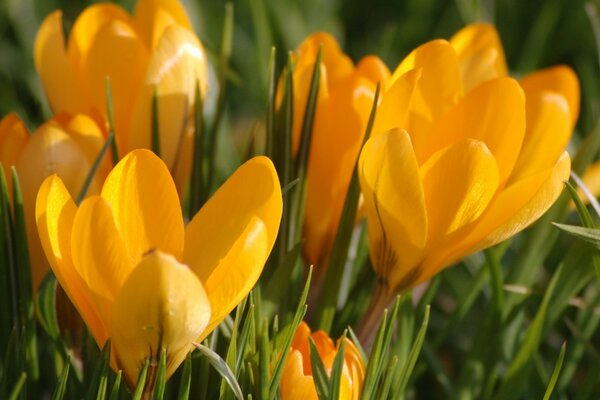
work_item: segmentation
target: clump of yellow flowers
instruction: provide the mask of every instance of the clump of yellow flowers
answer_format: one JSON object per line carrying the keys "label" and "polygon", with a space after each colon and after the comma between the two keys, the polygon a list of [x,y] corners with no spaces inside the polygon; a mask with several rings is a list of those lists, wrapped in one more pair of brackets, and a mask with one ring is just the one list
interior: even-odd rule
{"label": "clump of yellow flowers", "polygon": [[172,374],[192,348],[192,343],[206,337],[248,293],[257,281],[277,235],[282,208],[279,182],[271,162],[263,157],[254,158],[242,165],[193,218],[185,228],[179,201],[174,183],[165,164],[149,150],[136,150],[124,157],[109,174],[99,195],[90,196],[77,208],[61,179],[56,174],[45,180],[39,191],[36,208],[36,218],[41,241],[55,275],[79,311],[100,347],[110,338],[112,342],[114,367],[123,370],[128,383],[135,384],[139,370],[145,359],[153,356],[156,361],[163,349],[167,352],[167,378]]}
{"label": "clump of yellow flowers", "polygon": [[[228,367],[245,368],[252,386],[276,375],[268,390],[284,399],[323,399],[322,386],[329,383],[339,354],[339,399],[360,399],[365,382],[381,382],[382,360],[374,367],[368,355],[376,329],[380,328],[379,344],[398,333],[380,320],[393,299],[428,280],[462,258],[506,240],[536,221],[556,201],[570,175],[571,159],[566,150],[579,114],[579,81],[569,66],[551,66],[518,79],[510,77],[498,31],[486,22],[467,25],[449,40],[435,39],[416,48],[391,72],[381,59],[371,54],[354,63],[329,32],[311,33],[290,55],[286,78],[293,84],[273,90],[270,106],[286,132],[290,158],[297,157],[316,70],[320,75],[314,98],[314,114],[305,178],[281,188],[281,173],[266,156],[249,156],[210,197],[207,184],[206,202],[194,216],[181,211],[190,203],[191,172],[204,173],[206,160],[194,159],[202,129],[202,104],[208,92],[208,57],[182,5],[176,0],[139,0],[131,14],[115,4],[92,4],[77,17],[66,39],[60,10],[49,14],[41,25],[35,41],[34,62],[54,116],[31,134],[15,113],[0,120],[0,158],[10,190],[21,188],[34,290],[52,272],[101,348],[111,342],[111,368],[121,371],[132,389],[145,362],[166,356],[165,380],[172,376],[197,343],[211,335],[232,340],[220,373],[231,384]],[[368,251],[378,282],[361,315],[336,319],[339,331],[358,321],[358,338],[331,341],[335,332],[310,331],[300,304],[291,324],[287,314],[279,320],[264,309],[280,310],[278,300],[262,296],[284,267],[291,292],[303,278],[306,265],[315,266],[314,293],[328,291],[325,271],[331,257],[351,186],[357,200],[349,218],[358,225],[366,218]],[[278,237],[282,216],[292,218],[286,200],[300,192],[299,200],[298,243]],[[283,258],[269,259],[272,248],[283,240]],[[250,306],[230,319],[229,314],[248,297]],[[347,278],[360,288],[362,275],[349,271]],[[267,264],[269,274],[250,297]],[[325,371],[315,371],[314,357],[320,358]],[[14,166],[20,182],[12,182],[9,167]],[[244,339],[250,350],[236,348]],[[221,350],[216,339],[210,345]]]}
{"label": "clump of yellow flowers", "polygon": [[[435,40],[418,47],[403,60],[393,74],[387,90],[383,93],[372,134],[361,153],[358,170],[367,214],[371,260],[380,280],[373,304],[379,311],[387,306],[394,296],[427,280],[462,257],[500,242],[519,232],[537,219],[554,203],[570,174],[570,157],[565,151],[579,112],[579,88],[577,79],[570,67],[558,66],[535,72],[518,81],[507,76],[503,51],[496,30],[488,24],[475,24],[462,29],[449,41]],[[372,329],[370,322],[364,329]]]}

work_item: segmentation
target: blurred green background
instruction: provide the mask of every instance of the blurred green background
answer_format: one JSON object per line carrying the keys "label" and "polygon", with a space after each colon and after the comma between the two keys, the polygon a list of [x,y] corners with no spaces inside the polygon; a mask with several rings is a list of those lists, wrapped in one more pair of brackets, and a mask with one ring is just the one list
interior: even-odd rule
{"label": "blurred green background", "polygon": [[[377,0],[366,1],[350,0],[235,0],[235,32],[232,63],[234,72],[232,87],[227,98],[229,111],[236,119],[261,118],[264,112],[269,53],[272,45],[277,46],[280,61],[308,34],[318,30],[328,30],[337,37],[345,51],[356,60],[365,55],[373,53],[383,58],[391,69],[414,47],[432,38],[448,38],[466,23],[481,20],[495,22],[500,33],[512,73],[518,76],[538,68],[559,63],[569,64],[577,71],[582,83],[582,109],[579,126],[581,131],[588,131],[594,122],[598,107],[599,92],[598,57],[592,29],[583,0],[456,0],[407,0],[403,1]],[[37,28],[48,13],[57,8],[65,9],[65,24],[67,29],[80,11],[92,2],[83,0],[1,0],[0,6],[0,115],[16,110],[32,127],[50,116],[33,66],[32,48]],[[224,14],[224,2],[183,0],[198,34],[211,54],[218,53]],[[123,6],[131,11],[134,2],[130,0],[120,0]]]}

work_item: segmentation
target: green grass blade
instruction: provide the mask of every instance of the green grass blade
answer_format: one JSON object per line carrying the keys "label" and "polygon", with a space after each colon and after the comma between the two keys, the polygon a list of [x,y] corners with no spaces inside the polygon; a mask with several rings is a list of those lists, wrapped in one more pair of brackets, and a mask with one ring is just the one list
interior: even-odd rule
{"label": "green grass blade", "polygon": [[162,400],[164,397],[166,385],[166,368],[167,360],[166,349],[162,347],[160,357],[156,379],[153,398],[157,400]]}
{"label": "green grass blade", "polygon": [[384,310],[383,316],[376,334],[375,339],[367,365],[366,373],[363,390],[361,398],[365,399],[372,399],[377,389],[377,386],[382,377],[383,370],[389,356],[389,350],[394,329],[396,322],[401,300],[397,295],[392,310],[388,313],[387,309]]}
{"label": "green grass blade", "polygon": [[116,374],[115,380],[114,382],[110,393],[109,400],[119,400],[120,386],[122,379],[122,372],[120,369]]}
{"label": "green grass blade", "polygon": [[421,326],[414,341],[406,361],[402,367],[395,382],[399,382],[393,386],[393,393],[395,393],[397,397],[405,391],[424,343],[429,321],[430,311],[430,307],[427,305]]}
{"label": "green grass blade", "polygon": [[110,77],[106,76],[106,88],[107,110],[107,116],[109,128],[109,133],[108,138],[113,138],[109,141],[107,138],[107,143],[110,143],[112,156],[113,166],[117,164],[120,159],[118,144],[116,138],[114,119],[114,114],[112,92],[110,80]]}
{"label": "green grass blade", "polygon": [[259,368],[258,379],[258,399],[269,400],[269,384],[271,379],[270,374],[270,347],[268,331],[268,322],[266,319],[262,325],[259,341],[259,357],[258,364]]}
{"label": "green grass blade", "polygon": [[152,103],[152,113],[151,148],[154,153],[159,157],[161,156],[160,135],[159,117],[158,94],[158,88],[155,84],[153,88]]}
{"label": "green grass blade", "polygon": [[8,400],[16,400],[20,398],[22,390],[24,389],[25,383],[27,379],[27,374],[24,372],[22,372],[13,389],[8,397]]}
{"label": "green grass blade", "polygon": [[276,48],[272,46],[269,63],[269,77],[267,93],[266,131],[265,146],[265,155],[274,161],[275,158],[275,134],[277,110],[276,100],[278,81],[277,77]]}
{"label": "green grass blade", "polygon": [[52,400],[61,400],[64,398],[66,390],[66,386],[70,370],[70,362],[66,362],[64,366],[60,377],[58,383],[52,396]]}
{"label": "green grass blade", "polygon": [[566,350],[566,342],[564,342],[561,347],[560,353],[556,362],[554,368],[544,395],[543,400],[550,400],[552,394],[555,386],[558,380],[564,359]]}
{"label": "green grass blade", "polygon": [[141,400],[144,393],[150,361],[148,357],[139,372],[136,384],[135,390],[132,396],[132,400]]}
{"label": "green grass blade", "polygon": [[503,382],[497,395],[496,399],[507,399],[519,397],[519,394],[528,378],[533,356],[537,351],[542,337],[548,306],[556,288],[561,272],[560,268],[555,273],[546,290],[544,296],[534,319],[528,328],[521,346],[509,365]]}
{"label": "green grass blade", "polygon": [[17,172],[15,167],[11,167],[11,171],[13,187],[13,210],[14,220],[13,229],[15,249],[14,250],[17,272],[17,278],[19,297],[19,308],[20,322],[24,332],[23,334],[25,343],[24,354],[28,377],[33,381],[37,381],[39,376],[39,369],[36,330],[36,323],[34,313],[34,304],[32,290],[31,265],[30,263],[26,224],[23,206],[23,197]]}
{"label": "green grass blade", "polygon": [[307,309],[306,302],[312,276],[312,266],[309,270],[308,276],[291,324],[290,324],[282,346],[275,349],[280,355],[273,369],[272,379],[270,389],[269,391],[271,399],[276,398],[283,369],[287,358],[292,341],[298,326],[304,317]]}
{"label": "green grass blade", "polygon": [[326,369],[322,361],[312,337],[309,337],[310,360],[312,368],[312,374],[314,383],[319,400],[329,400],[329,386],[330,388],[329,379]]}
{"label": "green grass blade", "polygon": [[178,395],[178,400],[188,400],[190,396],[190,391],[192,371],[192,367],[191,352],[187,356],[184,362],[184,366],[179,388]]}
{"label": "green grass blade", "polygon": [[330,399],[339,399],[340,393],[340,386],[344,363],[345,349],[345,342],[347,331],[345,331],[342,336],[339,340],[339,348],[333,362],[331,374],[329,380],[329,386],[328,390]]}
{"label": "green grass blade", "polygon": [[230,60],[232,51],[234,31],[234,4],[228,1],[225,5],[225,15],[224,19],[218,71],[219,91],[217,99],[217,106],[212,126],[208,132],[207,143],[207,151],[208,169],[206,177],[206,189],[203,195],[205,199],[209,196],[212,186],[215,173],[215,165],[217,141],[217,133],[221,124],[225,109],[225,102],[227,89],[228,79],[230,72]]}
{"label": "green grass blade", "polygon": [[294,167],[294,177],[299,179],[299,185],[295,191],[292,202],[291,233],[293,238],[295,239],[300,237],[303,224],[305,203],[306,187],[306,178],[309,160],[309,155],[311,144],[319,90],[321,72],[322,48],[322,44],[317,55],[312,73],[308,96],[303,118],[303,121],[300,133],[300,141]]}
{"label": "green grass blade", "polygon": [[106,140],[96,158],[93,163],[79,192],[77,196],[75,201],[77,205],[81,204],[85,197],[100,165],[110,146],[114,144],[115,140],[114,131],[111,129]]}
{"label": "green grass blade", "polygon": [[200,89],[200,84],[197,80],[195,90],[194,113],[194,137],[193,162],[190,185],[190,196],[188,216],[190,219],[198,212],[202,205],[204,194],[206,190],[204,172],[204,156],[205,124],[203,110],[203,101]]}
{"label": "green grass blade", "polygon": [[225,361],[215,352],[208,347],[198,343],[194,343],[194,345],[202,354],[228,384],[231,389],[238,400],[243,400],[244,396],[243,395],[240,387],[233,373]]}

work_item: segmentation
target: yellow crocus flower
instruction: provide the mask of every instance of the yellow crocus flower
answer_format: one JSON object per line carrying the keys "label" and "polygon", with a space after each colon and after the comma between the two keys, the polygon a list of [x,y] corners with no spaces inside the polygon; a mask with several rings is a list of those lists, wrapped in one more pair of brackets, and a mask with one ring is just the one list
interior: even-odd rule
{"label": "yellow crocus flower", "polygon": [[204,48],[192,30],[191,24],[182,5],[176,0],[139,0],[132,16],[117,5],[106,3],[95,4],[86,8],[75,21],[66,44],[64,36],[61,10],[51,13],[43,22],[36,36],[34,54],[35,64],[51,107],[55,113],[66,111],[72,113],[95,111],[107,119],[106,78],[110,77],[116,139],[122,156],[135,148],[150,148],[152,133],[152,100],[155,89],[158,100],[158,120],[161,156],[175,178],[181,196],[190,175],[192,154],[192,115],[196,84],[199,81],[202,92],[206,92],[207,76],[207,62]]}
{"label": "yellow crocus flower", "polygon": [[[58,174],[64,182],[66,188],[72,196],[77,196],[82,188],[92,165],[98,156],[104,143],[106,134],[93,118],[85,114],[60,114],[42,125],[31,135],[17,114],[11,113],[4,117],[0,123],[0,161],[3,166],[7,181],[11,186],[10,167],[15,165],[23,195],[23,205],[27,229],[29,251],[32,270],[32,284],[34,291],[50,269],[39,240],[35,219],[35,203],[38,190],[44,179],[53,174]],[[98,191],[109,170],[108,159],[101,163],[88,189],[90,195]]]}
{"label": "yellow crocus flower", "polygon": [[395,294],[427,280],[462,257],[500,242],[519,232],[540,217],[555,201],[569,176],[571,160],[565,150],[579,111],[579,86],[575,73],[566,66],[553,67],[527,75],[519,82],[507,76],[504,55],[497,33],[490,24],[468,25],[449,41],[435,40],[418,47],[403,60],[393,74],[390,85],[384,94],[377,114],[373,135],[365,145],[359,160],[359,175],[367,213],[371,260],[381,282],[378,302],[384,307]]}
{"label": "yellow crocus flower", "polygon": [[57,279],[79,311],[101,348],[110,337],[113,351],[113,367],[123,369],[128,382],[133,384],[145,359],[158,356],[163,348],[167,353],[167,377],[171,375],[192,348],[192,343],[206,337],[248,293],[257,281],[277,235],[282,209],[280,185],[271,161],[264,157],[256,157],[242,165],[223,185],[185,227],[175,185],[167,167],[158,157],[148,150],[135,150],[123,158],[110,173],[98,195],[88,197],[79,207],[75,205],[62,180],[55,175],[45,180],[40,189],[37,200],[36,217],[41,242]]}
{"label": "yellow crocus flower", "polygon": [[322,46],[321,76],[307,172],[307,193],[303,235],[305,240],[304,253],[308,262],[318,266],[316,274],[320,276],[327,261],[338,227],[345,198],[362,141],[374,99],[375,89],[378,82],[383,85],[387,84],[390,74],[385,64],[376,56],[367,56],[360,60],[356,66],[348,56],[342,52],[336,40],[329,33],[319,32],[311,35],[304,40],[294,53],[295,68],[293,74],[294,89],[293,148],[297,151],[314,66],[319,50]]}
{"label": "yellow crocus flower", "polygon": [[[340,339],[336,345],[324,331],[319,331],[312,333],[306,322],[301,322],[297,329],[291,345],[290,353],[287,357],[282,376],[280,388],[282,400],[317,400],[318,398],[313,378],[310,357],[309,338],[312,338],[321,359],[328,373],[331,374],[334,361],[340,346]],[[340,385],[339,400],[352,400],[360,398],[365,372],[365,368],[360,353],[352,341],[344,338],[344,361]]]}

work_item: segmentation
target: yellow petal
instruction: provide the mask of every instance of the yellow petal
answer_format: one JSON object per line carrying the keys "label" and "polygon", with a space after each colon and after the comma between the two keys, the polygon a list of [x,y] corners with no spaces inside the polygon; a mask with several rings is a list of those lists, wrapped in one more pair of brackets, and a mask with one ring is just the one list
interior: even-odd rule
{"label": "yellow petal", "polygon": [[286,361],[282,375],[280,388],[281,392],[282,400],[317,400],[318,398],[314,382],[312,376],[307,374],[304,370],[309,359],[305,362],[301,353],[297,350],[291,350]]}
{"label": "yellow petal", "polygon": [[569,105],[571,121],[571,126],[574,127],[578,118],[580,105],[580,90],[578,78],[573,70],[567,66],[561,65],[540,70],[530,74],[523,78],[520,83],[528,97],[532,94],[537,92],[552,91],[564,96]]}
{"label": "yellow petal", "polygon": [[[353,69],[353,64],[350,58],[342,52],[335,38],[330,34],[326,32],[317,32],[310,35],[301,43],[296,51],[296,68],[301,70],[308,67],[311,71],[320,48],[322,47],[322,63],[327,73],[327,79],[320,82],[330,88],[338,84],[338,82],[352,73]],[[305,83],[308,87],[310,83],[310,77],[309,82]]]}
{"label": "yellow petal", "polygon": [[[67,133],[77,144],[87,159],[91,166],[97,158],[106,140],[107,133],[101,128],[93,117],[88,114],[63,114],[55,115],[54,120],[59,122],[61,126]],[[95,177],[97,182],[103,182],[110,171],[112,167],[112,161],[107,153],[97,171]]]}
{"label": "yellow petal", "polygon": [[69,36],[68,53],[70,59],[76,71],[80,71],[85,62],[86,57],[93,45],[100,30],[112,22],[117,21],[130,25],[131,19],[125,10],[116,4],[106,3],[98,3],[85,8],[77,18],[72,28]]}
{"label": "yellow petal", "polygon": [[430,251],[437,251],[449,241],[453,235],[465,236],[463,231],[483,213],[494,196],[498,187],[499,177],[498,167],[493,156],[484,142],[468,139],[450,146],[435,154],[421,168],[421,173],[427,208],[428,224],[428,233],[427,246]]}
{"label": "yellow petal", "polygon": [[194,142],[195,138],[194,133],[194,128],[193,124],[189,124],[184,130],[184,134],[180,146],[181,147],[179,157],[176,159],[171,172],[173,176],[177,189],[178,193],[180,199],[185,199],[186,192],[191,176],[192,168],[194,160]]}
{"label": "yellow petal", "polygon": [[507,67],[503,48],[498,33],[493,25],[486,23],[475,23],[467,26],[459,31],[451,38],[450,43],[456,52],[458,57],[465,91],[469,91],[480,84],[490,79],[498,77],[503,77],[507,75]]}
{"label": "yellow petal", "polygon": [[356,76],[351,76],[332,90],[327,101],[319,111],[314,127],[309,160],[304,224],[305,250],[309,263],[321,267],[333,243],[349,184],[365,131],[369,115],[374,99],[374,86],[369,80]]}
{"label": "yellow petal", "polygon": [[449,145],[468,138],[479,140],[485,143],[496,159],[500,174],[500,185],[504,184],[512,172],[521,147],[525,131],[525,100],[524,95],[518,83],[510,78],[498,78],[485,82],[470,92],[436,125],[427,143],[427,152],[423,153],[424,159],[428,158],[433,152]]}
{"label": "yellow petal", "polygon": [[430,278],[455,260],[444,256],[448,251],[464,244],[478,219],[483,214],[495,195],[499,184],[499,172],[495,159],[483,142],[468,139],[457,143],[435,154],[421,169],[427,202],[429,232],[427,242],[427,255],[413,277],[413,281],[407,283],[413,287]]}
{"label": "yellow petal", "polygon": [[192,32],[178,25],[171,25],[165,31],[150,58],[144,81],[144,85],[135,105],[133,116],[130,123],[128,149],[143,148],[150,148],[152,129],[152,100],[154,91],[156,86],[158,101],[158,115],[161,157],[172,171],[176,161],[184,150],[181,148],[186,129],[193,118],[192,112],[196,85],[198,81],[205,92],[207,81],[207,64],[205,52],[201,44]]}
{"label": "yellow petal", "polygon": [[1,162],[6,176],[7,182],[12,182],[9,178],[10,172],[10,166],[16,165],[19,158],[28,140],[29,133],[23,122],[16,113],[10,113],[0,120],[0,164]]}
{"label": "yellow petal", "polygon": [[457,57],[451,45],[446,40],[434,40],[423,45],[414,50],[405,58],[394,72],[391,79],[391,84],[411,69],[420,69],[422,73],[417,83],[411,104],[407,123],[403,126],[411,135],[417,158],[422,162],[423,158],[419,155],[423,150],[420,142],[426,137],[435,123],[449,111],[462,96],[463,90],[458,61]]}
{"label": "yellow petal", "polygon": [[135,265],[132,261],[125,247],[123,239],[115,224],[110,206],[101,196],[93,196],[86,199],[80,206],[74,218],[72,231],[71,244],[73,264],[91,292],[95,307],[108,327],[110,320],[111,306],[124,283]]}
{"label": "yellow petal", "polygon": [[[600,162],[596,161],[598,162],[593,163],[587,167],[585,172],[581,178],[586,187],[593,196],[597,198],[600,194]],[[587,197],[578,189],[579,194],[582,200],[587,203],[588,202]]]}
{"label": "yellow petal", "polygon": [[[18,161],[16,167],[20,179],[25,213],[25,218],[28,228],[27,234],[32,266],[32,283],[34,288],[38,287],[48,270],[48,264],[44,257],[38,236],[35,231],[35,222],[34,209],[39,187],[46,178],[54,173],[57,173],[72,196],[78,195],[88,174],[90,166],[84,154],[74,140],[54,121],[50,121],[42,126],[31,136]],[[89,189],[90,194],[97,192],[98,188],[95,182],[92,182]]]}
{"label": "yellow petal", "polygon": [[123,369],[127,382],[132,386],[136,381],[139,371],[145,360],[149,357],[155,362],[159,361],[161,349],[165,348],[167,356],[166,376],[168,380],[192,348],[192,343],[203,332],[209,321],[211,312],[209,300],[201,283],[186,265],[181,264],[170,255],[155,251],[146,255],[132,272],[119,293],[113,306],[110,330],[113,349],[116,354],[118,366]]}
{"label": "yellow petal", "polygon": [[411,70],[396,79],[392,84],[385,92],[381,94],[381,99],[377,110],[374,124],[372,130],[373,135],[384,132],[394,128],[401,128],[405,127],[416,85],[421,75],[421,70]]}
{"label": "yellow petal", "polygon": [[155,48],[165,29],[172,24],[176,24],[190,30],[193,30],[185,9],[179,1],[175,0],[139,0],[135,6],[134,19],[141,36],[149,48]]}
{"label": "yellow petal", "polygon": [[88,106],[79,87],[76,72],[67,55],[62,22],[62,11],[55,11],[45,18],[36,36],[34,47],[34,57],[35,65],[51,108],[55,113],[63,111],[76,112],[85,110]]}
{"label": "yellow petal", "polygon": [[63,288],[91,331],[99,346],[103,346],[108,337],[108,327],[104,325],[98,313],[92,305],[92,301],[85,283],[73,265],[71,254],[71,237],[73,223],[77,209],[72,199],[60,178],[54,175],[47,178],[40,188],[36,206],[36,218],[39,235],[44,251],[58,281]]}
{"label": "yellow petal", "polygon": [[367,217],[371,256],[375,270],[379,276],[385,280],[392,289],[399,286],[406,275],[421,260],[427,234],[427,219],[423,189],[419,175],[419,169],[409,135],[403,130],[393,130],[383,134],[372,136],[364,146],[359,161],[359,176]]}
{"label": "yellow petal", "polygon": [[[527,227],[545,213],[559,196],[570,173],[570,158],[565,151],[552,168],[528,176],[504,189],[493,201],[469,234],[456,246],[447,248],[445,253],[439,254],[427,260],[430,269],[442,268],[469,254],[501,242],[514,235]],[[429,279],[426,275],[422,280]]]}
{"label": "yellow petal", "polygon": [[149,251],[155,249],[174,255],[177,259],[181,259],[184,235],[183,220],[175,186],[167,168],[159,158],[151,152],[146,150],[135,150],[123,158],[115,167],[107,178],[101,193],[102,197],[107,200],[111,207],[117,227],[122,236],[132,261],[135,265]]}
{"label": "yellow petal", "polygon": [[381,59],[373,55],[369,55],[362,58],[357,65],[356,68],[355,74],[367,78],[373,83],[380,83],[381,90],[385,90],[391,77],[391,74],[388,68]]}
{"label": "yellow petal", "polygon": [[521,151],[510,181],[515,181],[529,174],[551,168],[567,146],[572,132],[569,106],[565,98],[555,92],[537,92],[527,95],[526,120],[526,132]]}
{"label": "yellow petal", "polygon": [[127,136],[134,104],[143,81],[148,61],[148,52],[129,20],[119,19],[114,19],[100,27],[90,41],[89,47],[82,57],[80,69],[81,73],[81,79],[86,85],[86,89],[94,106],[107,116],[106,78],[110,78],[115,129],[119,144],[127,145],[126,135]]}
{"label": "yellow petal", "polygon": [[212,311],[211,322],[203,335],[210,333],[248,293],[257,281],[276,238],[282,213],[282,200],[280,186],[276,172],[270,160],[264,157],[255,157],[244,164],[225,182],[194,217],[186,228],[185,235],[184,261],[196,274],[204,285],[210,299]]}

